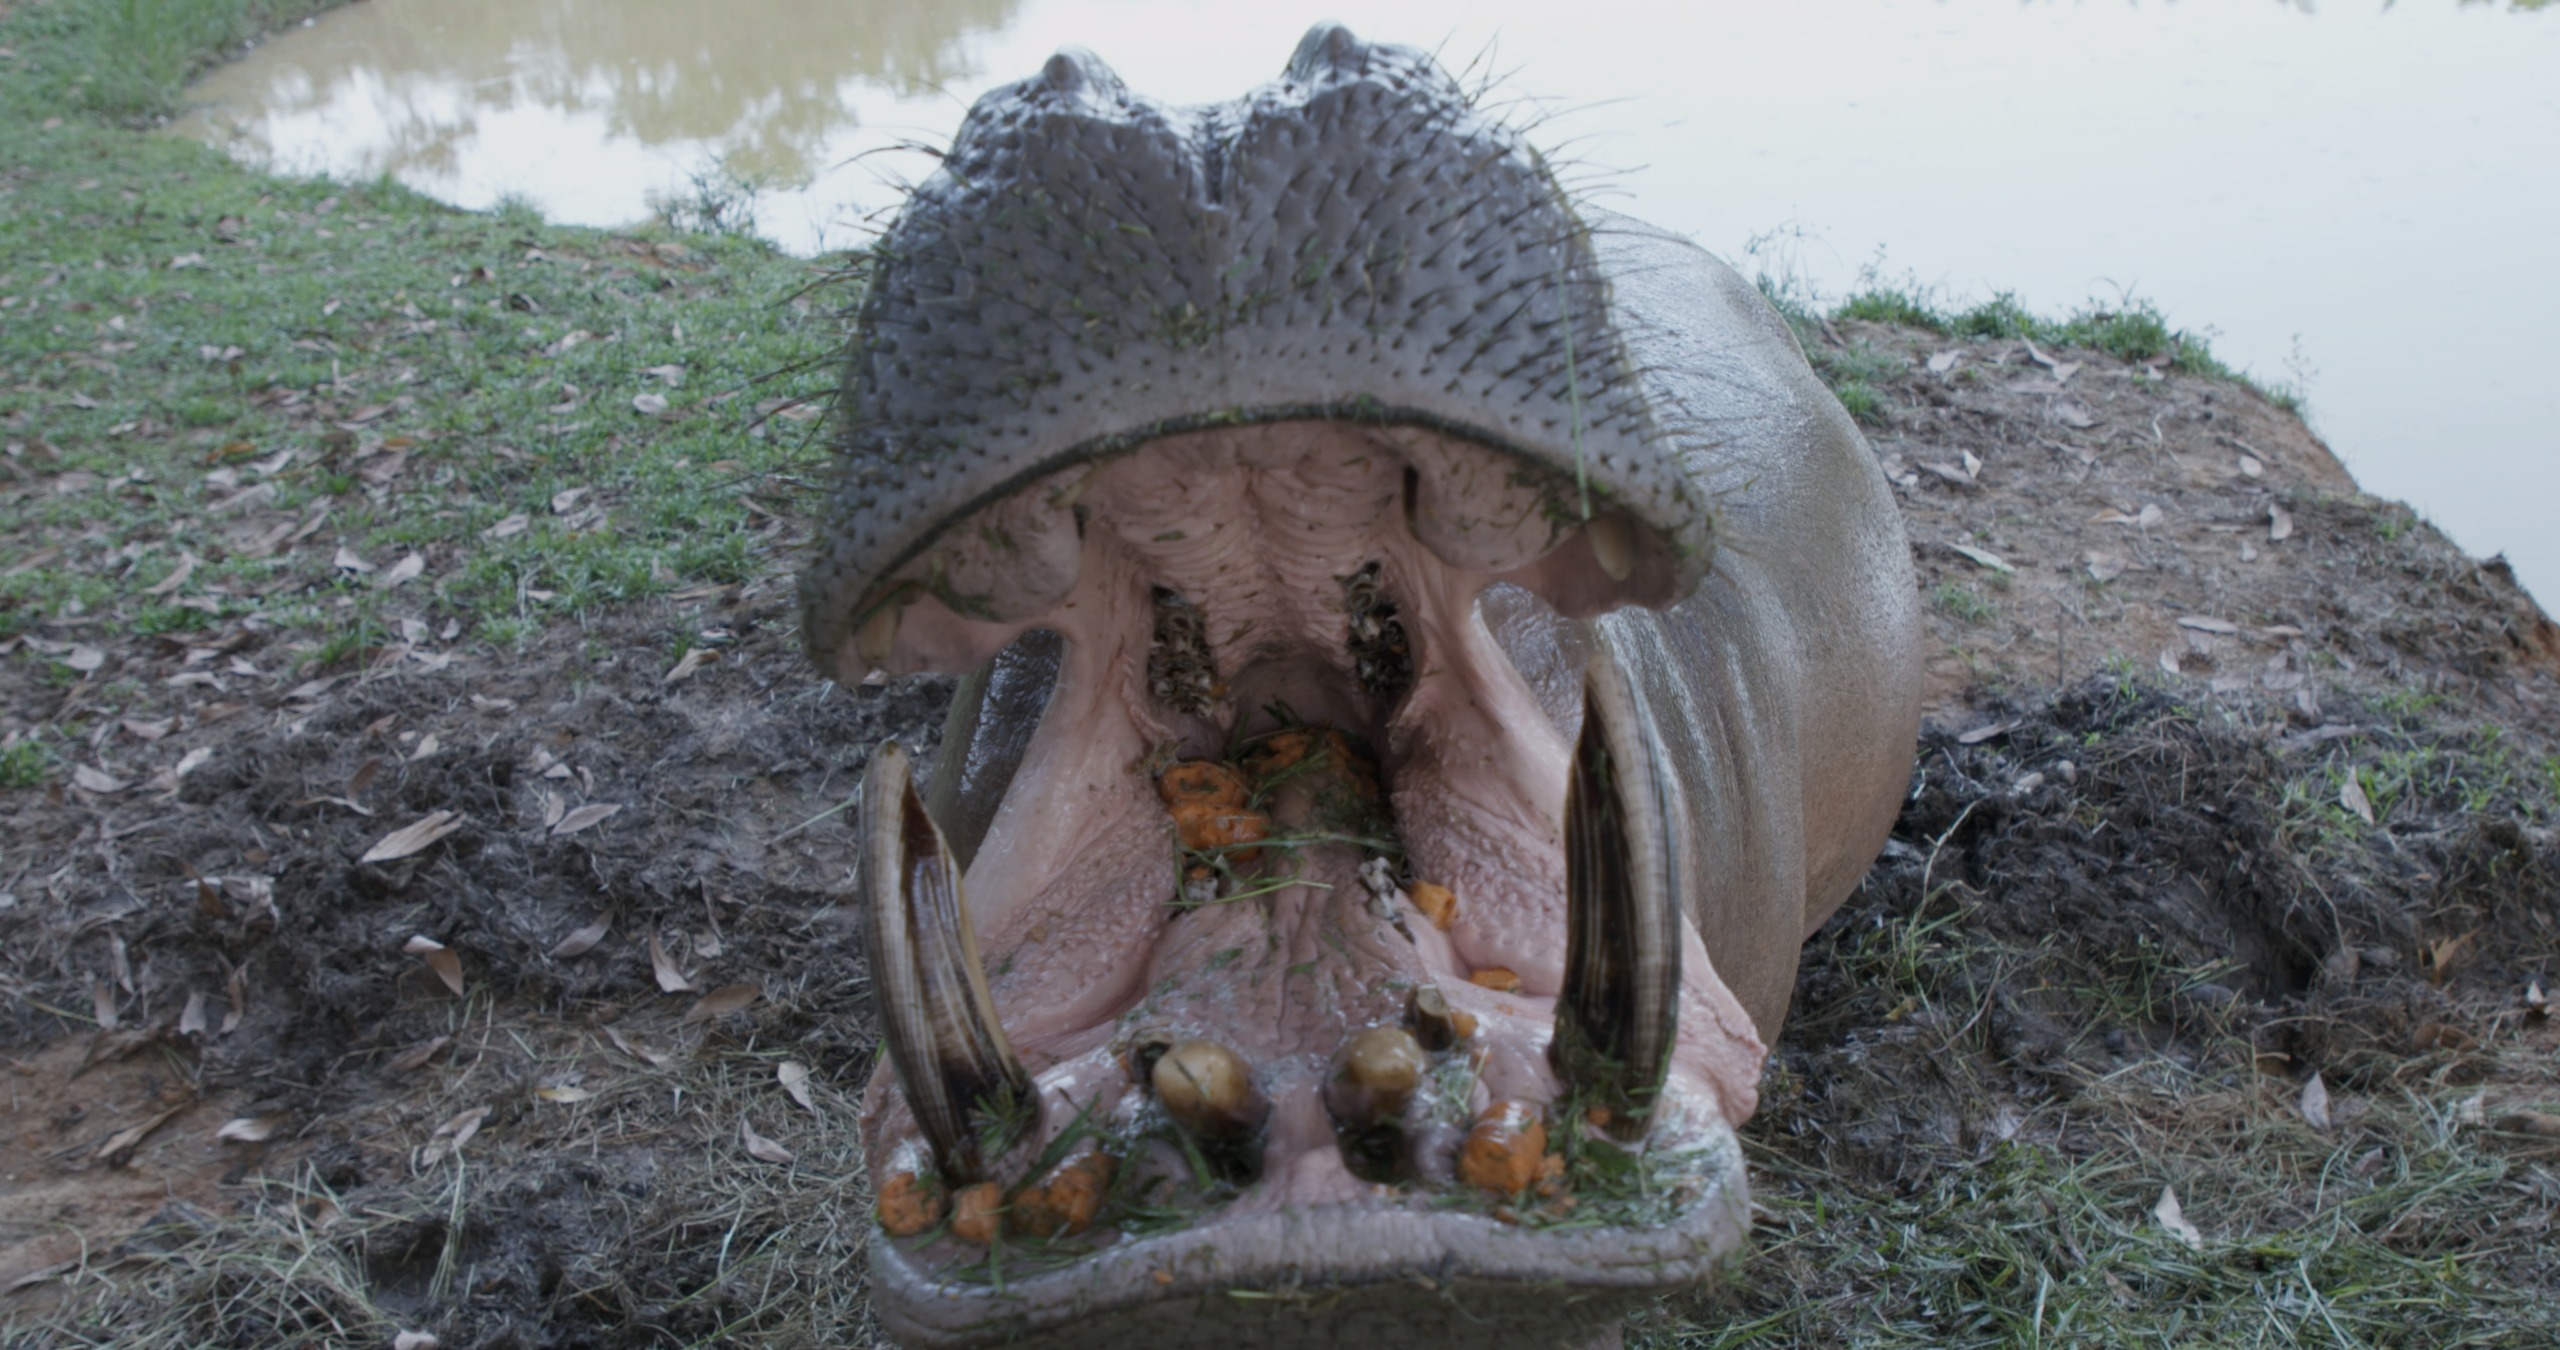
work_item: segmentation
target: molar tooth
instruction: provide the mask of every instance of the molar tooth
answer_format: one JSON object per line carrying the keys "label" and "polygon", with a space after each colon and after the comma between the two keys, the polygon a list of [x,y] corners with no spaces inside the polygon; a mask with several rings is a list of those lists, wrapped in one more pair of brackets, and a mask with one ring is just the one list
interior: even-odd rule
{"label": "molar tooth", "polygon": [[1344,1161],[1354,1174],[1370,1181],[1387,1181],[1413,1168],[1407,1115],[1429,1066],[1428,1058],[1413,1033],[1399,1026],[1367,1028],[1348,1039],[1337,1053],[1323,1092],[1324,1103],[1335,1121]]}
{"label": "molar tooth", "polygon": [[1247,1062],[1226,1046],[1207,1040],[1186,1040],[1171,1047],[1158,1057],[1149,1073],[1150,1084],[1169,1116],[1196,1137],[1215,1142],[1233,1142],[1259,1129],[1269,1112],[1269,1103],[1256,1086]]}
{"label": "molar tooth", "polygon": [[1625,1139],[1642,1135],[1667,1072],[1676,1037],[1683,862],[1668,828],[1677,811],[1676,790],[1651,749],[1661,743],[1641,694],[1605,647],[1597,647],[1586,671],[1584,717],[1569,773],[1564,830],[1567,861],[1567,950],[1548,1058],[1563,1081],[1608,1109],[1611,1132]]}
{"label": "molar tooth", "polygon": [[1371,1128],[1399,1123],[1428,1069],[1428,1058],[1414,1034],[1400,1027],[1373,1027],[1353,1035],[1338,1053],[1324,1093],[1329,1111],[1348,1128]]}
{"label": "molar tooth", "polygon": [[875,754],[866,777],[861,808],[862,882],[878,1005],[893,1068],[945,1181],[957,1187],[985,1180],[988,1150],[1000,1152],[1038,1121],[1039,1099],[996,1018],[962,894],[960,867],[914,787],[908,756],[895,743],[884,743]]}
{"label": "molar tooth", "polygon": [[1408,1017],[1420,1048],[1430,1052],[1444,1051],[1462,1038],[1457,1019],[1461,1015],[1450,1008],[1445,994],[1436,986],[1421,986],[1413,991],[1408,1004]]}
{"label": "molar tooth", "polygon": [[1585,524],[1584,531],[1589,547],[1601,570],[1613,581],[1623,582],[1632,575],[1636,562],[1634,541],[1628,520],[1621,514],[1612,512],[1591,517]]}

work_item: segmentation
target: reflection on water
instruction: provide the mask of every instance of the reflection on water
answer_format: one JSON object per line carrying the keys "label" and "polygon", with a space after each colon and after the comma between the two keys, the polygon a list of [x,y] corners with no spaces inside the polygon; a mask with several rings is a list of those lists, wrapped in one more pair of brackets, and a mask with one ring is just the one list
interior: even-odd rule
{"label": "reflection on water", "polygon": [[[213,72],[193,91],[200,106],[181,129],[208,137],[243,159],[291,170],[359,177],[384,173],[475,208],[514,195],[574,218],[596,193],[579,186],[596,175],[595,151],[604,149],[608,168],[653,167],[643,185],[658,189],[715,165],[736,179],[761,184],[805,184],[823,163],[828,146],[858,124],[854,90],[877,90],[901,99],[927,98],[973,74],[962,39],[1008,23],[1019,0],[726,0],[715,6],[676,0],[532,0],[414,3],[395,0],[337,10],[235,65]],[[553,155],[587,161],[574,169],[549,161]]]}
{"label": "reflection on water", "polygon": [[947,139],[972,99],[1072,42],[1099,52],[1135,89],[1181,104],[1225,99],[1274,76],[1309,23],[1345,10],[1364,37],[1415,43],[1507,73],[1502,87],[1545,95],[1542,139],[1594,173],[1606,201],[1737,258],[1756,236],[1783,239],[1799,277],[1837,296],[1871,266],[1960,306],[2006,290],[2043,313],[2133,291],[2182,324],[2217,328],[2216,353],[2271,382],[2307,377],[2312,420],[2371,491],[2413,501],[2475,552],[2507,551],[2531,590],[2560,602],[2560,453],[2550,316],[2560,312],[2560,172],[2560,4],[2529,0],[2186,0],[1714,0],[1367,0],[732,0],[366,0],[287,35],[202,82],[193,130],[271,167],[359,178],[386,172],[442,199],[478,209],[514,194],[561,222],[610,225],[646,217],[653,193],[682,200],[706,174],[760,182],[755,227],[796,252],[857,243],[865,214],[895,202],[897,176],[930,172],[931,156],[875,151]]}

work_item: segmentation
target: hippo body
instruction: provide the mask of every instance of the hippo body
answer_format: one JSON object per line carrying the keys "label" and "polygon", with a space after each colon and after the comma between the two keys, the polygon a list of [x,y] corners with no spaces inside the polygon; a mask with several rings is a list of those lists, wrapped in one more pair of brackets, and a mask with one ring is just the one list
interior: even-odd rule
{"label": "hippo body", "polygon": [[1639,1301],[1699,1280],[1741,1247],[1748,1200],[1737,1141],[1806,936],[1851,890],[1889,829],[1908,775],[1919,691],[1915,589],[1900,521],[1871,453],[1760,294],[1689,242],[1570,201],[1519,137],[1478,112],[1427,57],[1320,26],[1276,83],[1227,106],[1167,110],[1075,52],[978,103],[946,162],[882,239],[848,359],[840,489],[802,590],[810,651],[837,678],[932,668],[968,671],[930,783],[893,747],[875,756],[861,813],[876,999],[889,1049],[863,1122],[881,1209],[871,1264],[875,1308],[908,1345],[1587,1345]]}

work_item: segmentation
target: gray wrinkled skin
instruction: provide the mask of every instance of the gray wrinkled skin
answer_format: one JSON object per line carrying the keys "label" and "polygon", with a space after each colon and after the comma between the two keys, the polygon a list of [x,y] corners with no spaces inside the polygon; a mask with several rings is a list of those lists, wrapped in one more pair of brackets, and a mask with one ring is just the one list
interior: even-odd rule
{"label": "gray wrinkled skin", "polygon": [[1595,495],[1632,511],[1678,550],[1646,599],[1666,602],[1694,585],[1711,553],[1712,514],[1672,452],[1679,416],[1648,397],[1585,226],[1544,168],[1507,130],[1472,111],[1427,56],[1406,48],[1362,45],[1343,28],[1312,32],[1280,80],[1233,104],[1174,110],[1132,94],[1090,54],[1062,51],[1039,77],[988,93],[970,113],[942,169],[918,189],[880,246],[848,371],[841,480],[803,590],[806,642],[825,661],[941,523],[1051,471],[1187,427],[1314,416],[1446,426],[1587,481]]}
{"label": "gray wrinkled skin", "polygon": [[[1172,430],[1321,417],[1430,426],[1513,455],[1640,524],[1636,570],[1609,605],[1495,587],[1483,620],[1568,739],[1580,719],[1582,665],[1595,644],[1625,669],[1658,727],[1683,813],[1671,845],[1696,888],[1683,902],[1719,974],[1766,1038],[1784,1018],[1801,941],[1852,889],[1888,831],[1908,777],[1920,682],[1914,585],[1899,515],[1862,439],[1757,291],[1695,245],[1569,201],[1518,137],[1475,111],[1426,57],[1324,26],[1309,34],[1280,80],[1229,105],[1172,110],[1130,94],[1094,59],[1075,52],[979,101],[951,153],[885,238],[847,370],[843,479],[803,589],[805,637],[817,661],[847,681],[882,663],[857,649],[864,619],[926,586],[912,572],[945,525],[1067,466],[1120,454]],[[1573,1346],[1609,1338],[1627,1308],[1729,1260],[1748,1228],[1737,1159],[1734,1186],[1666,1230],[1451,1228],[1438,1216],[1325,1213],[1264,1225],[1295,1263],[1247,1300],[1223,1273],[1165,1281],[1143,1242],[990,1289],[945,1281],[886,1238],[873,1242],[874,1306],[903,1344]],[[1056,672],[1055,648],[1022,647],[965,683],[932,804],[965,856],[994,814]],[[928,594],[1006,621],[1044,598]]]}

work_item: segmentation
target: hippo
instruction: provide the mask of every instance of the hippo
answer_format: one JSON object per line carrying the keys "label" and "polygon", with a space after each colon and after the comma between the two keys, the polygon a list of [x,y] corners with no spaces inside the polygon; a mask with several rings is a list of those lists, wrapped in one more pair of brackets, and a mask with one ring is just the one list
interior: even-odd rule
{"label": "hippo", "polygon": [[1574,1346],[1612,1342],[1627,1311],[1734,1260],[1749,1230],[1742,1124],[1808,933],[1847,896],[1884,842],[1909,779],[1920,692],[1916,590],[1902,524],[1870,449],[1756,288],[1688,241],[1573,198],[1537,152],[1420,51],[1313,29],[1276,80],[1228,104],[1177,109],[1146,99],[1081,49],[985,96],[872,249],[843,364],[834,486],[800,588],[806,649],[839,682],[934,670],[962,675],[934,763],[879,746],[854,816],[873,1003],[885,1045],[860,1122],[875,1200],[870,1292],[888,1332],[906,1346]]}

